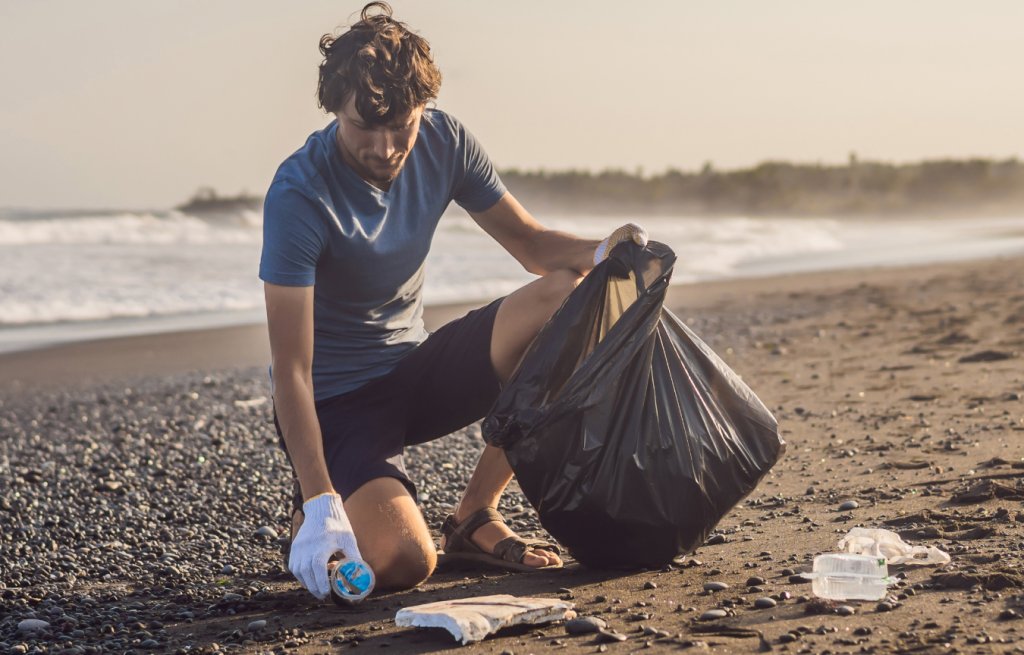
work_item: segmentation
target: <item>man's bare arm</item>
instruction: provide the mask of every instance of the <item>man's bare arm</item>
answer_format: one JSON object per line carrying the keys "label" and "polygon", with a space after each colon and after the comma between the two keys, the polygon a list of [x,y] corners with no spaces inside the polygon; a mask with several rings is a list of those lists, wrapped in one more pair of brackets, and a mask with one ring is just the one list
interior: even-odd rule
{"label": "man's bare arm", "polygon": [[582,239],[571,234],[546,228],[530,215],[510,193],[506,193],[496,204],[489,209],[478,213],[470,213],[473,219],[531,273],[543,275],[559,269],[572,269],[584,275],[592,269],[594,253],[600,240]]}
{"label": "man's bare arm", "polygon": [[313,287],[289,287],[265,283],[265,294],[272,359],[275,409],[289,454],[299,480],[304,500],[320,494],[334,491],[325,462],[320,428],[315,409],[312,379],[313,337]]}

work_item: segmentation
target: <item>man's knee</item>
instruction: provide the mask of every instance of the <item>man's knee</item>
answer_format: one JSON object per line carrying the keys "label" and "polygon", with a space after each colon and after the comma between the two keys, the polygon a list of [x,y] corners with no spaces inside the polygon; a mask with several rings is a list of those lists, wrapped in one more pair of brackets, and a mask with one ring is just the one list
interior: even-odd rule
{"label": "man's knee", "polygon": [[423,544],[416,540],[402,540],[386,552],[366,553],[365,558],[376,576],[376,588],[383,590],[399,590],[412,588],[426,580],[434,571],[437,561],[437,553],[432,543]]}

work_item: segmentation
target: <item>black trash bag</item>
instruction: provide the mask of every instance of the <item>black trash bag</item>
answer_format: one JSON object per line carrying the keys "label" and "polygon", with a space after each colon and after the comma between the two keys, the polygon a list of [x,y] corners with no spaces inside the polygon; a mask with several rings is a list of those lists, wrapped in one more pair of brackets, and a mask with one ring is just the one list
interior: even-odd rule
{"label": "black trash bag", "polygon": [[590,273],[540,332],[484,421],[483,435],[487,443],[504,448],[522,491],[538,512],[542,525],[583,564],[601,568],[659,567],[702,544],[718,521],[756,486],[785,450],[774,417],[737,375],[663,305],[676,255],[665,245],[654,242],[643,248],[630,242],[616,246],[609,258]]}

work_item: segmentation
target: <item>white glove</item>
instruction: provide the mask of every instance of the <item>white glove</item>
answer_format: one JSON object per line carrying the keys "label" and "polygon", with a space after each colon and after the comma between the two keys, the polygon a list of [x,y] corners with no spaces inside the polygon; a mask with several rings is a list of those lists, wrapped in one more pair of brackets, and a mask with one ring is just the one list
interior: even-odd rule
{"label": "white glove", "polygon": [[615,246],[622,242],[631,240],[642,247],[647,245],[648,237],[644,228],[634,223],[627,223],[614,231],[611,235],[603,240],[596,249],[594,255],[594,264],[595,266],[608,257],[608,255]]}
{"label": "white glove", "polygon": [[303,504],[304,519],[291,544],[288,568],[304,587],[320,600],[326,599],[330,591],[327,565],[330,557],[340,551],[347,557],[362,559],[358,549],[355,536],[339,495],[334,493],[325,493],[311,498]]}

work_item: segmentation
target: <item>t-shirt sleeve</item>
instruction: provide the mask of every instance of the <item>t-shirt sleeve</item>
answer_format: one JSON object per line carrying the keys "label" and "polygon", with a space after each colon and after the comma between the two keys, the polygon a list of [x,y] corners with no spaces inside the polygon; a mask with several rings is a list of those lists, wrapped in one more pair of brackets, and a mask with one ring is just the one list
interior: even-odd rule
{"label": "t-shirt sleeve", "polygon": [[481,212],[493,206],[506,192],[506,188],[500,179],[491,161],[478,141],[461,123],[455,123],[459,138],[460,150],[464,165],[462,178],[455,187],[453,198],[464,209],[471,212]]}
{"label": "t-shirt sleeve", "polygon": [[266,282],[286,286],[314,286],[316,267],[326,242],[323,223],[313,203],[293,189],[274,189],[273,184],[264,201],[263,243],[258,276]]}

